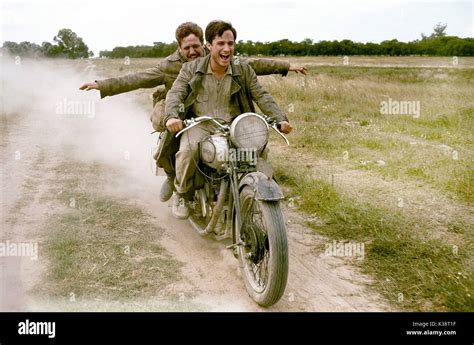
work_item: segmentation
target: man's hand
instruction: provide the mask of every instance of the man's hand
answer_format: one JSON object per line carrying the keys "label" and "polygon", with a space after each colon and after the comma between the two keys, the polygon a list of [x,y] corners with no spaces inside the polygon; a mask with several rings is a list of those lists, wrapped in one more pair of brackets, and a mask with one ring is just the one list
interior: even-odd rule
{"label": "man's hand", "polygon": [[293,71],[297,73],[297,74],[300,73],[306,75],[307,71],[306,67],[304,66],[297,65],[295,64],[291,64],[290,62],[289,71]]}
{"label": "man's hand", "polygon": [[169,132],[172,133],[176,133],[183,129],[183,121],[180,119],[175,118],[171,118],[166,122],[166,126]]}
{"label": "man's hand", "polygon": [[285,121],[282,121],[278,123],[278,126],[281,133],[287,134],[291,132],[292,131],[292,127],[289,122]]}
{"label": "man's hand", "polygon": [[85,91],[94,90],[99,90],[99,86],[97,82],[94,82],[90,83],[86,83],[80,86],[79,90],[87,90]]}

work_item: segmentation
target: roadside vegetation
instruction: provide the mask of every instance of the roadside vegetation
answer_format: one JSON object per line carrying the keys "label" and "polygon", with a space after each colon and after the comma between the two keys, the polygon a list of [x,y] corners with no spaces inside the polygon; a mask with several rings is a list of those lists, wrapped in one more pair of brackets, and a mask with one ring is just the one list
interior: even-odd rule
{"label": "roadside vegetation", "polygon": [[[287,187],[287,198],[308,216],[307,225],[332,240],[353,241],[365,244],[365,259],[358,263],[362,270],[375,278],[375,285],[388,300],[401,309],[415,311],[474,311],[472,264],[473,260],[473,150],[474,106],[473,69],[332,67],[322,66],[312,68],[307,78],[264,77],[263,83],[283,108],[294,109],[289,115],[296,129],[290,137],[293,147],[285,148],[275,139],[276,146],[272,161],[278,181]],[[389,102],[411,101],[419,103],[419,114],[381,114],[382,103]]]}

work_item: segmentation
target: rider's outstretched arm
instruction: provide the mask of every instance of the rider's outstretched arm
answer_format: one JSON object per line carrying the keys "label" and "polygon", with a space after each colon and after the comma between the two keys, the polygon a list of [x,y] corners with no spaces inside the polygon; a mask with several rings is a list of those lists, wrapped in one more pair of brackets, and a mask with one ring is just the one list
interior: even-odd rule
{"label": "rider's outstretched arm", "polygon": [[288,72],[291,71],[298,73],[306,74],[306,67],[300,65],[294,64],[290,64],[289,62],[270,59],[248,59],[244,57],[236,57],[235,60],[240,60],[249,64],[253,69],[257,75],[263,75],[280,74],[283,76],[287,76]]}

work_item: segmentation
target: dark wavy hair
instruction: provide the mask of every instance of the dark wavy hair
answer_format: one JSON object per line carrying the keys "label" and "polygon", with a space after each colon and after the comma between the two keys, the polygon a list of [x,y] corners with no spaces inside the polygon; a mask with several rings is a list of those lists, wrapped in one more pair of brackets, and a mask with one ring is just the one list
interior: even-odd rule
{"label": "dark wavy hair", "polygon": [[235,41],[237,37],[237,33],[235,29],[232,25],[231,23],[219,20],[214,20],[216,21],[211,21],[207,26],[205,32],[205,37],[207,42],[212,44],[212,41],[216,38],[214,37],[222,36],[222,35],[225,31],[230,30],[233,34],[234,38],[234,42]]}

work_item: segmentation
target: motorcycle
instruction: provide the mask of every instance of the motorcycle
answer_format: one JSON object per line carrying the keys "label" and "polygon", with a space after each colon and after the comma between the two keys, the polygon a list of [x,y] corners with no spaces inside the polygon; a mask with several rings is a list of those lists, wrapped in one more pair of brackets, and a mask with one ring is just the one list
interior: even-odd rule
{"label": "motorcycle", "polygon": [[211,236],[217,240],[232,239],[232,244],[228,246],[238,260],[247,292],[256,303],[265,307],[275,304],[283,294],[287,283],[288,271],[288,248],[285,222],[279,202],[285,197],[272,176],[272,168],[264,158],[269,137],[270,128],[274,129],[289,145],[287,138],[279,131],[276,121],[267,116],[254,113],[245,113],[236,117],[230,125],[220,119],[207,116],[184,120],[184,129],[177,133],[176,137],[198,125],[211,122],[216,130],[199,144],[199,159],[197,172],[194,177],[194,196],[190,206],[190,215],[188,220],[196,231],[203,236]]}

